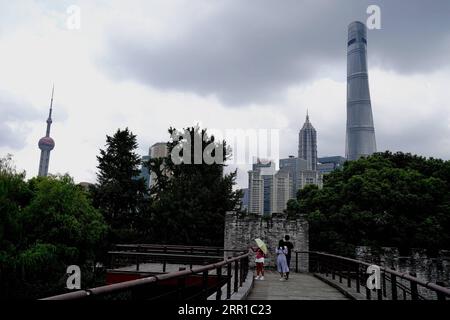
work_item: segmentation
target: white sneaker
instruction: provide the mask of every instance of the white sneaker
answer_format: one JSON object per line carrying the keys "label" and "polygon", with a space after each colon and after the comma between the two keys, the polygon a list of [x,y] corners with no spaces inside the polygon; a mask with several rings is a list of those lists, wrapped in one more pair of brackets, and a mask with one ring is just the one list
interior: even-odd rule
{"label": "white sneaker", "polygon": [[285,278],[280,278],[279,281],[285,281]]}
{"label": "white sneaker", "polygon": [[258,276],[254,279],[256,280],[260,280],[260,276]]}
{"label": "white sneaker", "polygon": [[261,276],[259,280],[264,280],[264,276]]}

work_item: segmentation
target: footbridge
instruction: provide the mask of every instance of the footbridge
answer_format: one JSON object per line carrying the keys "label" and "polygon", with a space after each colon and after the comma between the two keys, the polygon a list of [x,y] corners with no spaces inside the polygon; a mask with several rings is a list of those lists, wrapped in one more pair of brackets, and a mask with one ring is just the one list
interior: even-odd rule
{"label": "footbridge", "polygon": [[[370,264],[362,261],[321,252],[307,251],[295,251],[291,263],[291,272],[288,280],[283,280],[270,263],[265,272],[265,280],[256,280],[250,261],[250,253],[246,250],[228,250],[218,247],[141,244],[123,244],[115,246],[114,250],[109,252],[110,261],[106,271],[106,282],[103,286],[78,290],[42,299],[47,300],[111,299],[118,300],[177,300],[190,301],[213,300],[387,300],[445,300],[450,298],[450,289],[419,279],[413,274],[408,274],[380,266],[377,273],[372,275],[366,272]],[[376,277],[377,286],[373,289],[368,287],[368,277]],[[308,269],[304,272],[300,272],[299,265],[308,260]]]}

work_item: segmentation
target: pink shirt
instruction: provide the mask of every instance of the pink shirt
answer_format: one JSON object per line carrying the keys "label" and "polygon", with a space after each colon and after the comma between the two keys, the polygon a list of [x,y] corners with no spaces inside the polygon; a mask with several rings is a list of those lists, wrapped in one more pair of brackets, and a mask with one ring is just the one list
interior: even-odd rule
{"label": "pink shirt", "polygon": [[257,253],[256,254],[255,258],[257,259],[264,258],[265,256],[265,255],[262,250],[258,248],[259,249],[254,249],[252,248],[253,251]]}

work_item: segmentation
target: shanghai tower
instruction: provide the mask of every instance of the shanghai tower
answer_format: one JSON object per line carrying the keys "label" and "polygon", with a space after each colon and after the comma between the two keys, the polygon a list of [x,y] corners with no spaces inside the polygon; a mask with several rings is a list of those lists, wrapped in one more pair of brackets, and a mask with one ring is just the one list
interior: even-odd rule
{"label": "shanghai tower", "polygon": [[54,140],[50,136],[50,132],[52,121],[52,111],[53,99],[54,89],[53,87],[48,120],[47,118],[47,123],[46,136],[40,139],[38,145],[41,152],[39,167],[39,171],[38,176],[47,176],[48,172],[50,156],[50,152],[54,149],[55,144]]}
{"label": "shanghai tower", "polygon": [[369,88],[367,65],[367,27],[362,23],[358,21],[351,23],[348,28],[347,57],[347,115],[346,138],[346,156],[347,160],[355,160],[363,156],[367,156],[376,152],[376,142]]}

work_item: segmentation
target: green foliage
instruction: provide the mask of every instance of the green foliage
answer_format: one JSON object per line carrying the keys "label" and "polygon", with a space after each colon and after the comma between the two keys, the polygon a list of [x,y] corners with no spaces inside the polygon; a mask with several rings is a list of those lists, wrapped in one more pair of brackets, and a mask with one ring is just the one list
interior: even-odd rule
{"label": "green foliage", "polygon": [[[100,213],[93,208],[86,194],[80,187],[76,186],[70,176],[57,176],[45,178],[35,178],[25,182],[25,173],[17,173],[10,164],[10,159],[1,159],[0,164],[0,298],[32,298],[43,297],[64,291],[65,283],[65,274],[67,266],[73,264],[79,265],[85,269],[96,262],[97,250],[106,232],[106,226]],[[90,285],[85,280],[81,284]],[[88,275],[87,271],[82,275]]]}
{"label": "green foliage", "polygon": [[300,206],[298,202],[294,199],[290,199],[289,201],[288,199],[287,205],[286,212],[289,218],[294,218],[300,210]]}
{"label": "green foliage", "polygon": [[107,136],[106,141],[106,150],[100,150],[100,156],[97,157],[99,163],[98,165],[97,184],[92,188],[92,192],[95,206],[100,209],[104,216],[106,221],[111,228],[110,241],[115,242],[126,242],[133,241],[136,237],[140,215],[146,211],[142,209],[146,204],[146,188],[144,179],[136,179],[140,171],[141,157],[135,152],[137,146],[136,136],[126,128],[125,130],[119,130],[112,136]]}
{"label": "green foliage", "polygon": [[[214,136],[208,136],[205,128],[201,130],[197,127],[186,128],[181,134],[173,128],[168,129],[171,136],[189,136],[192,141],[201,141],[201,148],[202,154],[208,147],[215,146],[211,153],[214,158],[216,150],[219,150],[218,156],[222,155],[222,163],[207,164],[202,158],[199,164],[194,164],[194,143],[182,150],[179,155],[190,151],[192,164],[187,163],[175,164],[171,156],[161,159],[151,159],[147,165],[156,176],[156,185],[151,189],[152,207],[152,215],[147,224],[151,230],[151,240],[160,243],[197,244],[208,245],[223,245],[224,220],[225,212],[236,209],[240,206],[241,191],[233,191],[237,172],[232,172],[224,175],[225,162],[230,153],[225,141],[216,141]],[[175,148],[179,148],[183,143],[182,139],[174,139],[168,143],[169,156]]]}
{"label": "green foliage", "polygon": [[431,249],[450,248],[450,162],[432,158],[428,159],[410,154],[385,152],[344,164],[343,170],[334,172],[325,177],[323,190],[310,186],[298,192],[298,213],[306,214],[310,223],[310,244],[313,249],[338,252],[345,254],[352,253],[355,245],[386,246],[395,246],[403,249],[417,247]]}

